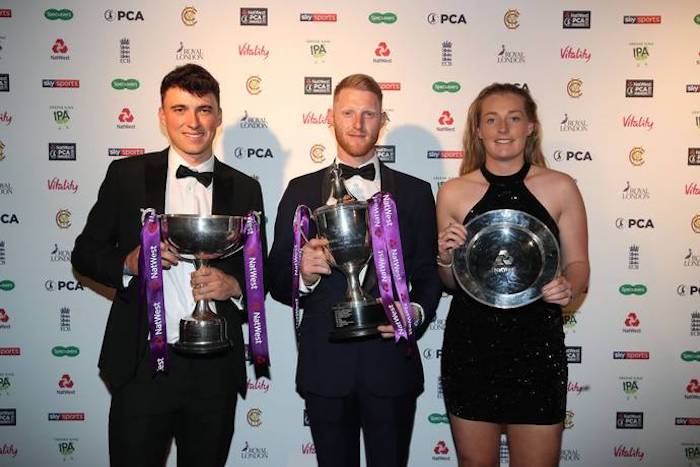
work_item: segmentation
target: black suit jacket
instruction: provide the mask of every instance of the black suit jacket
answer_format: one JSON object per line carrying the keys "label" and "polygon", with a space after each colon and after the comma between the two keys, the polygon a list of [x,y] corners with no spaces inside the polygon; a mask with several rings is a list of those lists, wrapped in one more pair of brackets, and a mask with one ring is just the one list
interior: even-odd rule
{"label": "black suit jacket", "polygon": [[[148,352],[147,340],[148,330],[145,304],[138,298],[139,279],[134,277],[125,289],[122,280],[124,259],[140,242],[141,208],[154,208],[159,214],[164,212],[168,148],[160,152],[115,161],[111,163],[99,191],[97,201],[90,212],[83,232],[77,237],[71,258],[74,268],[80,273],[116,290],[106,327],[98,367],[112,392],[134,378],[137,367]],[[212,201],[212,214],[243,215],[252,210],[263,212],[261,188],[257,181],[215,159]],[[241,325],[246,318],[230,301],[216,301],[217,311],[228,322],[228,334],[234,345],[224,358],[230,365],[230,370],[216,376],[221,391],[236,390],[244,395],[246,386],[245,356]],[[211,264],[237,279],[243,288],[244,280],[242,253],[238,253]],[[265,228],[262,224],[263,255],[266,251]]]}
{"label": "black suit jacket", "polygon": [[[418,394],[423,390],[423,374],[420,356],[416,346],[407,357],[406,341],[396,344],[393,339],[378,338],[341,342],[329,342],[332,326],[331,305],[343,301],[346,288],[346,278],[334,268],[331,276],[324,276],[314,291],[300,299],[304,310],[299,339],[296,385],[300,395],[306,392],[333,397],[345,396],[360,386],[379,396]],[[423,334],[434,315],[442,291],[436,268],[436,220],[434,200],[429,184],[414,177],[393,170],[380,164],[382,189],[392,194],[397,206],[406,272],[410,290],[410,299],[423,307],[426,318],[417,335]],[[330,169],[326,168],[291,180],[279,204],[275,227],[275,236],[269,259],[269,290],[276,300],[291,305],[291,257],[293,246],[293,233],[292,228],[294,211],[299,204],[305,204],[313,210],[325,204],[330,196]],[[371,260],[367,277],[376,275]],[[369,293],[378,298],[376,284]],[[311,223],[310,236],[315,236],[315,226]]]}

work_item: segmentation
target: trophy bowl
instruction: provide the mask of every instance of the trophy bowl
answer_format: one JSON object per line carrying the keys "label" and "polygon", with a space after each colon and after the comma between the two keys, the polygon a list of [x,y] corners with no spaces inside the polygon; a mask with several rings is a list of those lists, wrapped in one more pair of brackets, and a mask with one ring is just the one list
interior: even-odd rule
{"label": "trophy bowl", "polygon": [[537,300],[542,296],[541,288],[558,275],[560,253],[557,240],[547,226],[536,218],[522,211],[509,209],[500,209],[487,212],[473,218],[466,224],[467,242],[454,250],[453,264],[452,268],[457,282],[466,293],[479,302],[495,308],[506,309],[521,307]]}
{"label": "trophy bowl", "polygon": [[333,259],[332,266],[338,269],[345,275],[347,282],[345,301],[332,306],[334,329],[331,334],[331,340],[343,340],[379,334],[376,326],[387,323],[386,315],[381,304],[362,289],[359,278],[359,273],[368,262],[372,254],[371,241],[367,218],[367,203],[362,201],[352,201],[341,204],[322,206],[314,211],[313,216],[317,225],[319,236],[328,240],[328,248]]}
{"label": "trophy bowl", "polygon": [[[241,250],[243,242],[244,217],[220,215],[204,216],[184,214],[165,214],[159,216],[161,227],[161,239],[174,248],[180,259],[194,264],[197,269],[208,265],[210,260],[227,257]],[[179,326],[179,341],[174,344],[175,349],[184,353],[205,354],[226,350],[231,345],[227,335],[226,321],[211,310],[207,299],[197,301],[195,309],[191,315],[181,320]]]}

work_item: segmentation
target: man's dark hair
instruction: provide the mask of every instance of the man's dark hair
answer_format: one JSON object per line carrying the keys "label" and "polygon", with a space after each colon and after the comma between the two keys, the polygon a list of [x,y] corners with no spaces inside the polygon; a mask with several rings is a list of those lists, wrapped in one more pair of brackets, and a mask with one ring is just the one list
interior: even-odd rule
{"label": "man's dark hair", "polygon": [[199,97],[203,96],[210,93],[214,94],[218,106],[220,102],[220,91],[219,84],[215,78],[203,67],[192,63],[176,67],[163,78],[160,90],[162,104],[166,91],[171,88],[179,88]]}

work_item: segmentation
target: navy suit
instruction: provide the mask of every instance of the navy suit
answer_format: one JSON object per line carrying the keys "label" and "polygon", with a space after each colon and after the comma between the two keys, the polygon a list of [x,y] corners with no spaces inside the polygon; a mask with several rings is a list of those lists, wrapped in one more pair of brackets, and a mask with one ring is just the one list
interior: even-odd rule
{"label": "navy suit", "polygon": [[[217,313],[226,319],[229,337],[233,344],[229,351],[209,357],[191,358],[170,352],[170,371],[168,375],[153,376],[149,361],[147,319],[145,305],[139,296],[139,280],[135,276],[125,289],[122,283],[124,259],[140,242],[141,208],[155,208],[159,214],[164,212],[168,149],[159,152],[115,161],[109,167],[99,192],[97,201],[90,212],[83,232],[77,237],[72,255],[72,264],[78,272],[116,290],[106,327],[99,362],[101,373],[112,395],[112,407],[110,413],[110,457],[113,465],[147,465],[158,462],[160,447],[150,454],[141,452],[124,452],[131,447],[141,450],[139,434],[153,442],[148,445],[165,445],[168,449],[174,422],[168,418],[178,404],[168,392],[179,385],[191,385],[184,388],[192,399],[223,400],[227,415],[223,421],[208,421],[212,427],[222,424],[221,430],[232,437],[236,394],[245,395],[246,385],[245,356],[241,325],[246,318],[230,301],[216,301]],[[243,215],[252,210],[263,211],[261,188],[257,181],[215,159],[212,198],[212,214]],[[244,277],[242,255],[236,254],[228,258],[211,262],[213,266],[236,278],[242,286]],[[152,416],[160,422],[166,422],[163,427],[155,428],[151,425],[136,428],[131,425],[137,416]],[[178,443],[178,463],[183,465],[191,462],[181,457],[179,435],[190,436],[186,431],[197,427],[176,427],[175,436]],[[229,451],[226,444],[225,451],[212,454],[217,460],[201,459],[201,465],[222,465]],[[133,439],[124,439],[123,430],[134,431]],[[262,226],[263,244],[265,249],[264,230]],[[198,380],[193,385],[193,374]]]}
{"label": "navy suit", "polygon": [[[384,451],[390,458],[381,459],[378,450],[368,449],[368,466],[406,465],[416,399],[423,389],[423,371],[417,347],[409,349],[405,341],[395,344],[393,339],[372,338],[338,342],[329,342],[329,334],[333,328],[331,306],[344,300],[347,281],[342,273],[334,269],[330,276],[324,276],[313,292],[302,297],[303,319],[300,329],[296,381],[297,391],[306,399],[319,465],[357,465],[352,446],[338,446],[337,439],[358,438],[359,426],[363,427],[366,447],[371,435],[371,419],[363,409],[368,399],[383,401],[387,404],[401,400],[396,410],[401,413],[404,432],[398,435],[396,453],[390,453],[394,448],[388,445]],[[434,317],[441,291],[441,286],[436,269],[436,223],[434,201],[429,183],[380,165],[382,189],[392,194],[397,206],[407,279],[410,285],[410,300],[422,305],[425,317],[424,322],[416,332],[420,336]],[[274,241],[270,254],[269,290],[276,300],[291,305],[291,257],[293,242],[292,227],[294,212],[298,205],[305,204],[313,210],[325,204],[330,196],[330,169],[326,168],[297,178],[290,182],[278,207]],[[339,411],[359,417],[359,425],[342,434],[328,435],[333,426],[324,425],[320,419],[339,405],[325,405],[324,401],[341,400]],[[378,297],[374,267],[371,261],[365,280],[365,288],[373,297]],[[397,434],[385,433],[381,435],[388,442]],[[315,236],[316,232],[312,222],[309,236]],[[389,425],[388,430],[403,428]]]}

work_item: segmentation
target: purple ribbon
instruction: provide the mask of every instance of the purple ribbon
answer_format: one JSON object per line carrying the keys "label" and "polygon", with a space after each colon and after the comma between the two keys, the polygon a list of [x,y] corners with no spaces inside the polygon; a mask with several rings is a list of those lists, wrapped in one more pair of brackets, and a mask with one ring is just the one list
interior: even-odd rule
{"label": "purple ribbon", "polygon": [[154,373],[167,372],[167,362],[168,356],[163,285],[161,256],[160,249],[160,225],[154,209],[146,209],[142,217],[141,244],[139,255],[139,262],[140,294],[145,296],[150,336],[149,342],[151,363]]}
{"label": "purple ribbon", "polygon": [[292,307],[294,318],[295,329],[298,333],[299,326],[301,325],[300,304],[300,294],[299,290],[300,284],[300,268],[302,249],[308,236],[310,213],[310,208],[304,205],[299,205],[296,209],[293,224],[293,231],[294,241],[292,255]]}
{"label": "purple ribbon", "polygon": [[[390,194],[383,192],[378,192],[368,201],[369,221],[372,238],[373,257],[375,265],[382,305],[388,318],[394,327],[395,340],[399,341],[402,337],[410,341],[412,339],[413,325],[410,313],[410,305],[400,237],[398,217],[396,206]],[[401,307],[397,309],[394,297],[394,285],[399,296]]]}
{"label": "purple ribbon", "polygon": [[263,266],[263,260],[259,226],[255,212],[249,212],[245,217],[245,223],[244,227],[245,241],[243,252],[248,321],[249,335],[249,347],[252,353],[254,364],[260,366],[269,366],[269,355],[264,297]]}

